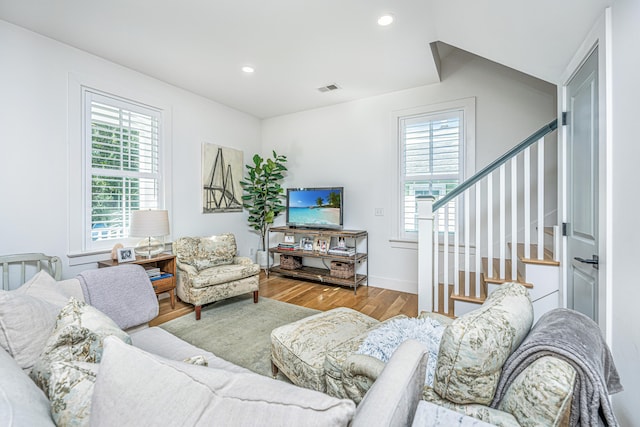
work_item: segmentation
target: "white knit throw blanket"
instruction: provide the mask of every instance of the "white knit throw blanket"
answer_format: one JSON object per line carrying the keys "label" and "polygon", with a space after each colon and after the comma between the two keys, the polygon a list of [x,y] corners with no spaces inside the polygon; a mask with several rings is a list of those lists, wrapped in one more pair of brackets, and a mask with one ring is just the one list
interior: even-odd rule
{"label": "white knit throw blanket", "polygon": [[401,343],[409,339],[413,339],[419,341],[428,349],[429,355],[425,380],[425,384],[429,386],[433,386],[433,380],[439,348],[441,338],[444,330],[444,326],[434,319],[428,318],[423,319],[413,318],[401,318],[389,321],[369,333],[366,338],[360,346],[356,353],[370,356],[387,363],[394,352]]}

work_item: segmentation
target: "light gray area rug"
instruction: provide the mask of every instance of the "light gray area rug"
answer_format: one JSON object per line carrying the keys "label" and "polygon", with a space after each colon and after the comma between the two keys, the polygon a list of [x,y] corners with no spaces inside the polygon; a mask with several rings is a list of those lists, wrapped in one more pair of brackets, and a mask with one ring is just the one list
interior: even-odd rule
{"label": "light gray area rug", "polygon": [[[226,360],[265,376],[271,376],[270,352],[270,333],[275,328],[312,315],[320,311],[261,297],[258,303],[254,304],[252,295],[248,294],[227,299],[202,307],[201,320],[197,321],[193,312],[160,325],[163,329],[196,346],[209,351]],[[283,379],[280,373],[278,379]]]}

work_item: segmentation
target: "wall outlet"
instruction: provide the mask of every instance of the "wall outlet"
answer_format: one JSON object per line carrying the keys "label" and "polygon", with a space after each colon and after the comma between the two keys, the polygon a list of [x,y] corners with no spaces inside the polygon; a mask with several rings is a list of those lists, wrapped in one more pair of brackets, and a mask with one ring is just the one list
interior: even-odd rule
{"label": "wall outlet", "polygon": [[375,208],[374,211],[374,215],[377,216],[384,216],[384,209],[382,208]]}

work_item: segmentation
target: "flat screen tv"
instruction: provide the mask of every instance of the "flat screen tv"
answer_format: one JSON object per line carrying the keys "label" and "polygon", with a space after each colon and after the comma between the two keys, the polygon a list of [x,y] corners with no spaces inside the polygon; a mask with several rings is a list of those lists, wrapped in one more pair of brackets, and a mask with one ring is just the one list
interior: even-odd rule
{"label": "flat screen tv", "polygon": [[287,226],[292,227],[341,229],[343,225],[343,187],[324,187],[320,188],[287,188],[286,218]]}

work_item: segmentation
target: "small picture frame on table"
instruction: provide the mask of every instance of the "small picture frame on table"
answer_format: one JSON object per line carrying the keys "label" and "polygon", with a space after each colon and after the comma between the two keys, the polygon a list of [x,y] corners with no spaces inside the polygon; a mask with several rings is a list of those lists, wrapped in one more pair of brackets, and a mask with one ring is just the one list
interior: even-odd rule
{"label": "small picture frame on table", "polygon": [[135,255],[134,248],[130,247],[125,247],[127,248],[118,248],[117,251],[117,259],[118,263],[123,263],[135,261],[136,257]]}
{"label": "small picture frame on table", "polygon": [[329,249],[330,241],[330,237],[318,236],[320,237],[315,238],[314,241],[314,251],[321,253],[326,253]]}

